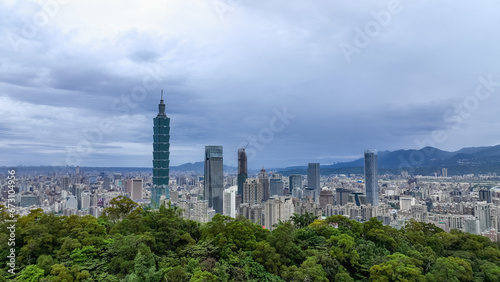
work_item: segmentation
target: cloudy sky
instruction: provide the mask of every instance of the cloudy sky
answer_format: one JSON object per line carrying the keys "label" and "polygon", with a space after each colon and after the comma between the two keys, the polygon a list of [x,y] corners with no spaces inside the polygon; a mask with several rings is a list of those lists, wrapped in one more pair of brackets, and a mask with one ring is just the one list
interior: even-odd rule
{"label": "cloudy sky", "polygon": [[361,157],[364,149],[391,150],[417,148],[430,145],[446,150],[500,144],[500,16],[500,0],[472,1],[310,0],[266,1],[234,0],[90,1],[63,0],[25,1],[0,1],[0,152],[0,165],[69,165],[92,166],[152,166],[152,123],[158,109],[160,90],[164,89],[167,114],[171,119],[171,165],[203,161],[204,145],[224,145],[224,164],[236,166],[237,148],[246,145],[250,167],[305,165],[309,162],[329,164]]}

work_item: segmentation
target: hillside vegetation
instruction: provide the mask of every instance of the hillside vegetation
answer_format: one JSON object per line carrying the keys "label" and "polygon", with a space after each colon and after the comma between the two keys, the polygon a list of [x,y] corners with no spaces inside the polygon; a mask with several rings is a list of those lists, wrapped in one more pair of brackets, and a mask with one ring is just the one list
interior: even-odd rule
{"label": "hillside vegetation", "polygon": [[[34,210],[29,215],[17,218],[16,233],[16,276],[9,276],[8,267],[2,262],[0,281],[170,281],[424,281],[500,281],[500,249],[486,237],[451,230],[450,234],[433,225],[411,221],[401,231],[384,225],[374,218],[362,224],[341,216],[333,216],[323,220],[315,220],[311,214],[300,216],[295,215],[290,221],[279,224],[272,232],[243,218],[235,219],[217,214],[210,223],[203,224],[183,219],[177,207],[160,208],[158,212],[139,208],[126,198],[115,199],[113,207],[106,210],[106,215],[97,218],[90,216],[58,216]],[[3,260],[10,254],[5,207],[1,210],[0,254]]]}

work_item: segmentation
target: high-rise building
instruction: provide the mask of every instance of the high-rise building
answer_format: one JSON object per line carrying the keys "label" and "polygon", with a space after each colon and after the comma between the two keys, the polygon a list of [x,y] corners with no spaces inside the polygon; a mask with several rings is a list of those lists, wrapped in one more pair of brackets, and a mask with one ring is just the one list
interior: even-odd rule
{"label": "high-rise building", "polygon": [[82,194],[84,190],[84,188],[82,187],[77,187],[76,190],[76,194],[78,209],[81,209],[82,208],[81,204]]}
{"label": "high-rise building", "polygon": [[481,232],[487,230],[492,227],[491,226],[491,211],[490,206],[492,205],[485,202],[477,202],[475,207],[474,208],[474,213],[475,217],[479,219],[480,225],[480,230]]}
{"label": "high-rise building", "polygon": [[261,183],[262,183],[263,191],[263,201],[265,201],[271,196],[270,193],[270,184],[269,177],[266,171],[263,166],[258,176],[260,184]]}
{"label": "high-rise building", "polygon": [[208,207],[213,208],[216,213],[223,213],[223,194],[224,188],[223,165],[223,150],[222,146],[205,146],[205,153],[204,176],[204,190],[205,198],[208,202]]}
{"label": "high-rise building", "polygon": [[448,172],[447,168],[442,168],[441,171],[441,176],[443,177],[447,177],[448,176]]}
{"label": "high-rise building", "polygon": [[70,209],[74,209],[75,211],[78,207],[78,201],[76,196],[71,195],[66,197],[65,206],[65,208]]}
{"label": "high-rise building", "polygon": [[492,203],[491,190],[486,188],[484,189],[479,190],[479,201],[486,201],[488,203]]}
{"label": "high-rise building", "polygon": [[242,203],[239,208],[238,210],[238,214],[250,220],[254,223],[258,224],[263,225],[263,209],[261,204],[257,205],[250,205],[247,203]]}
{"label": "high-rise building", "polygon": [[154,119],[154,133],[153,137],[154,141],[153,146],[153,181],[151,201],[152,206],[159,206],[160,202],[161,196],[165,196],[165,200],[170,198],[169,191],[169,162],[170,118],[168,118],[165,112],[165,106],[163,98],[163,89],[161,92],[161,98],[159,106],[159,112]]}
{"label": "high-rise building", "polygon": [[92,207],[96,207],[98,204],[98,194],[96,193],[94,193],[90,195],[90,206]]}
{"label": "high-rise building", "polygon": [[62,185],[61,189],[67,191],[68,191],[70,181],[70,177],[68,176],[64,176],[62,179]]}
{"label": "high-rise building", "polygon": [[127,187],[128,191],[127,192],[129,193],[130,197],[133,201],[142,200],[143,190],[143,180],[141,179],[130,179],[126,181],[128,182]]}
{"label": "high-rise building", "polygon": [[308,189],[310,189],[314,190],[315,196],[315,201],[318,202],[319,200],[319,195],[321,190],[320,183],[320,164],[318,163],[309,163],[308,166],[307,175]]}
{"label": "high-rise building", "polygon": [[85,191],[85,192],[81,194],[81,201],[80,205],[82,210],[86,210],[90,207],[91,203],[91,196],[89,192],[87,191]]}
{"label": "high-rise building", "polygon": [[243,203],[247,203],[251,205],[258,204],[262,203],[263,195],[263,187],[262,183],[259,182],[259,179],[255,178],[250,178],[245,180],[247,181],[244,183],[243,192]]}
{"label": "high-rise building", "polygon": [[289,197],[279,196],[273,196],[265,202],[264,206],[265,213],[265,217],[264,219],[266,228],[272,231],[274,227],[272,227],[280,221],[288,221],[295,211],[293,202],[293,198]]}
{"label": "high-rise building", "polygon": [[289,178],[289,193],[293,195],[295,189],[302,189],[302,176],[300,175],[290,175]]}
{"label": "high-rise building", "polygon": [[293,195],[291,196],[295,198],[302,199],[303,197],[303,191],[304,193],[303,189],[299,188],[294,188],[294,189],[291,194]]}
{"label": "high-rise building", "polygon": [[176,204],[181,210],[181,216],[186,219],[190,219],[191,209],[191,203],[187,201],[181,201],[176,203]]}
{"label": "high-rise building", "polygon": [[103,181],[103,189],[105,190],[109,190],[110,188],[110,178],[106,176]]}
{"label": "high-rise building", "polygon": [[333,205],[333,191],[329,190],[323,190],[320,192],[319,199],[320,207],[324,210],[327,204]]}
{"label": "high-rise building", "polygon": [[353,191],[348,189],[342,188],[336,188],[336,194],[335,199],[337,207],[338,206],[342,206],[346,205],[349,201],[349,196]]}
{"label": "high-rise building", "polygon": [[197,221],[204,223],[208,222],[208,201],[199,201],[194,203],[193,204],[193,209],[191,215],[191,219]]}
{"label": "high-rise building", "polygon": [[412,205],[415,205],[416,203],[415,198],[411,197],[400,197],[400,210],[403,211],[407,211],[411,210]]}
{"label": "high-rise building", "polygon": [[280,196],[283,195],[284,185],[284,183],[282,179],[282,175],[280,174],[273,174],[271,175],[270,184],[270,194],[271,196],[276,195]]}
{"label": "high-rise building", "polygon": [[368,203],[374,205],[374,206],[379,204],[379,197],[378,174],[378,159],[376,150],[367,150],[364,152],[365,170],[365,192]]}
{"label": "high-rise building", "polygon": [[248,176],[247,167],[247,156],[244,148],[240,148],[239,150],[238,148],[238,174],[237,179],[238,191],[238,195],[243,195],[243,186]]}
{"label": "high-rise building", "polygon": [[471,217],[473,218],[466,218],[464,222],[464,232],[470,233],[473,234],[480,235],[480,222],[478,219]]}
{"label": "high-rise building", "polygon": [[349,202],[350,202],[357,206],[365,205],[369,202],[367,202],[367,198],[365,194],[357,192],[352,192],[349,196]]}
{"label": "high-rise building", "polygon": [[238,190],[238,186],[232,186],[224,190],[223,199],[223,215],[225,215],[229,216],[233,218],[236,218],[236,195]]}

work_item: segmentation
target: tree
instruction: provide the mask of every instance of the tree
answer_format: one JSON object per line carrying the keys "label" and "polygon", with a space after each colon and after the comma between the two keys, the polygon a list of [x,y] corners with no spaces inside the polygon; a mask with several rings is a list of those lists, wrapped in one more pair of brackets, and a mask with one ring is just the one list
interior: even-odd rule
{"label": "tree", "polygon": [[376,228],[370,229],[366,234],[366,238],[376,243],[377,245],[385,248],[392,252],[396,251],[396,250],[398,246],[397,242],[393,237],[388,234],[387,230],[383,227],[382,229]]}
{"label": "tree", "polygon": [[426,280],[429,281],[452,282],[467,281],[471,281],[473,277],[472,269],[470,263],[467,262],[459,258],[451,257],[447,258],[443,257],[438,258],[434,267],[431,272],[426,275]]}
{"label": "tree", "polygon": [[138,281],[151,282],[155,282],[159,280],[162,274],[156,270],[156,263],[153,255],[148,247],[144,246],[144,247],[140,248],[134,260],[134,271],[133,275],[135,275],[138,279]]}
{"label": "tree", "polygon": [[317,216],[312,213],[310,213],[306,211],[303,215],[299,215],[296,213],[294,213],[290,219],[294,225],[298,228],[302,228],[306,227],[312,223],[316,220]]}
{"label": "tree", "polygon": [[336,227],[343,233],[346,233],[351,235],[358,234],[358,235],[362,234],[363,229],[363,225],[360,223],[354,220],[352,220],[342,215],[332,215],[334,216],[327,217],[325,220],[328,225]]}
{"label": "tree", "polygon": [[339,236],[332,236],[327,242],[332,246],[329,252],[331,256],[339,261],[342,265],[348,269],[353,270],[359,264],[360,258],[358,253],[355,248],[356,244],[354,238],[346,234],[342,234]]}
{"label": "tree", "polygon": [[309,257],[301,264],[300,268],[294,265],[288,268],[285,266],[282,270],[282,277],[288,281],[322,281],[326,282],[330,281],[326,278],[326,274],[321,264],[317,263],[317,257]]}
{"label": "tree", "polygon": [[205,241],[200,241],[196,244],[187,246],[181,251],[181,255],[188,257],[195,258],[201,261],[209,257],[216,257],[218,252],[218,248],[213,245],[211,240],[207,240]]}
{"label": "tree", "polygon": [[104,213],[108,216],[109,216],[111,220],[115,222],[123,218],[127,215],[138,206],[138,204],[132,200],[126,197],[122,196],[118,196],[118,197],[113,198],[109,203],[111,206],[104,209]]}
{"label": "tree", "polygon": [[166,269],[165,271],[165,275],[164,277],[166,281],[173,282],[180,282],[189,281],[189,279],[184,267],[180,266],[174,266],[176,267],[171,267]]}
{"label": "tree", "polygon": [[354,282],[354,279],[348,274],[350,273],[344,272],[340,272],[335,276],[335,280],[333,281],[342,282]]}
{"label": "tree", "polygon": [[191,282],[217,282],[217,276],[209,272],[200,270],[196,272],[195,272],[190,281]]}
{"label": "tree", "polygon": [[489,282],[500,281],[500,267],[496,265],[493,263],[486,261],[481,261],[480,265],[480,269],[484,274],[484,281]]}
{"label": "tree", "polygon": [[259,263],[265,267],[266,271],[277,275],[281,265],[280,259],[280,255],[276,252],[275,248],[271,247],[267,241],[261,241],[255,245],[255,249],[252,253],[252,256],[255,262]]}
{"label": "tree", "polygon": [[37,260],[37,265],[39,268],[44,270],[44,273],[50,273],[52,266],[53,264],[54,266],[54,261],[51,255],[41,255]]}
{"label": "tree", "polygon": [[40,278],[44,278],[44,270],[35,265],[29,265],[24,269],[22,270],[16,279],[16,281],[31,282],[38,282]]}
{"label": "tree", "polygon": [[56,264],[52,266],[51,275],[50,275],[46,278],[51,281],[58,282],[72,282],[74,281],[74,277],[72,276],[71,271],[66,268],[63,264]]}
{"label": "tree", "polygon": [[368,240],[363,239],[359,239],[356,243],[355,249],[360,257],[359,263],[356,267],[356,276],[364,279],[368,279],[370,275],[370,268],[374,265],[383,263],[387,261],[387,257],[391,253],[386,249],[384,247],[378,246],[373,242]]}
{"label": "tree", "polygon": [[415,261],[412,259],[402,254],[398,253],[393,254],[388,256],[389,261],[381,264],[372,266],[370,270],[370,280],[377,281],[418,281],[422,282],[425,281],[425,277],[422,274],[421,269],[415,266]]}
{"label": "tree", "polygon": [[83,263],[91,261],[96,255],[96,250],[94,246],[87,246],[73,250],[70,256],[71,260],[76,263],[79,264],[83,264]]}
{"label": "tree", "polygon": [[295,229],[293,225],[289,222],[285,222],[274,229],[268,239],[269,244],[275,249],[282,259],[282,264],[288,265],[295,264],[299,264],[303,261],[304,257],[302,250],[294,243],[294,233]]}

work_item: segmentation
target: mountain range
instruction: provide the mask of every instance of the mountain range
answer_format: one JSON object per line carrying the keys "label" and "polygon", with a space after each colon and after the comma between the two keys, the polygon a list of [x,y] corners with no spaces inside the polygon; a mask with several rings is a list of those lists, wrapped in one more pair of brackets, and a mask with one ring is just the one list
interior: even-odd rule
{"label": "mountain range", "polygon": [[[399,174],[403,170],[407,170],[410,175],[432,175],[444,168],[448,168],[448,175],[459,175],[477,173],[481,173],[500,172],[500,145],[495,146],[471,147],[461,149],[453,152],[445,151],[432,147],[425,147],[418,150],[412,149],[408,150],[382,151],[378,152],[378,165],[380,174]],[[360,158],[354,161],[337,163],[329,165],[321,165],[321,175],[342,174],[364,174],[364,159]],[[195,162],[169,168],[172,172],[179,171],[192,171],[198,173],[203,173],[204,162]],[[269,168],[268,171],[276,171],[286,176],[292,174],[307,174],[307,166],[292,166],[294,167],[276,168]],[[224,166],[224,172],[236,173],[237,167]],[[259,170],[252,170],[248,173],[257,173]]]}
{"label": "mountain range", "polygon": [[[383,174],[387,173],[398,174],[403,170],[407,170],[412,175],[432,175],[444,168],[448,168],[448,175],[459,175],[475,173],[481,173],[500,172],[500,145],[495,146],[475,147],[464,148],[453,152],[444,151],[433,147],[427,147],[417,150],[412,149],[408,150],[386,151],[382,151],[378,152],[378,160],[379,174]],[[344,174],[349,173],[360,174],[364,174],[364,159],[362,158],[353,161],[321,166],[321,174],[325,175],[336,174]],[[294,174],[307,174],[307,166],[302,167],[293,167],[283,169],[279,172],[285,175]]]}
{"label": "mountain range", "polygon": [[[412,149],[408,150],[384,151],[378,152],[378,160],[379,174],[399,174],[403,170],[407,170],[410,175],[433,175],[443,168],[447,168],[449,176],[454,175],[473,174],[500,173],[500,145],[495,146],[473,147],[465,148],[452,152],[445,151],[432,147],[427,147],[417,150]],[[354,161],[337,163],[329,165],[321,165],[321,175],[342,174],[364,174],[364,159],[360,158]],[[51,172],[74,173],[74,167],[70,166],[61,167],[39,166],[18,166],[15,168],[21,172],[36,172],[40,173]],[[198,174],[203,174],[204,168],[204,162],[194,162],[170,167],[170,172],[192,172]],[[98,167],[82,167],[82,170],[88,171],[129,172],[135,171],[142,172],[151,171],[151,168],[139,167],[141,168],[123,167],[108,168]],[[299,174],[303,175],[307,174],[307,165],[281,168],[266,168],[267,171],[273,171],[287,176],[291,174]],[[237,174],[237,167],[223,165],[224,173]],[[249,170],[250,175],[257,173],[260,170]]]}

